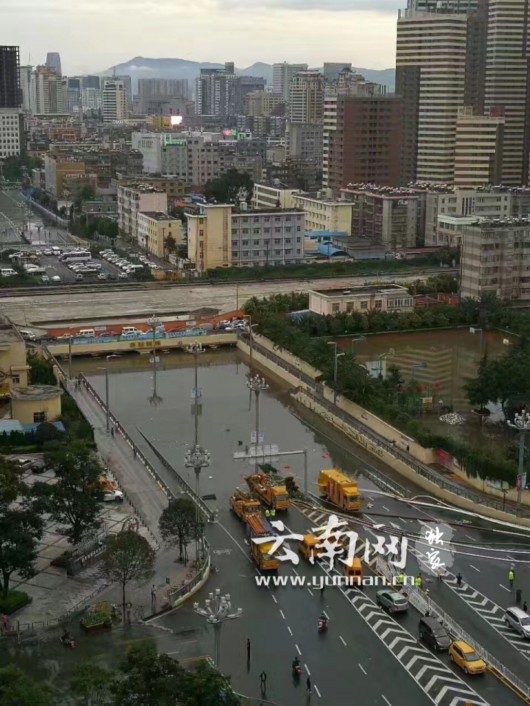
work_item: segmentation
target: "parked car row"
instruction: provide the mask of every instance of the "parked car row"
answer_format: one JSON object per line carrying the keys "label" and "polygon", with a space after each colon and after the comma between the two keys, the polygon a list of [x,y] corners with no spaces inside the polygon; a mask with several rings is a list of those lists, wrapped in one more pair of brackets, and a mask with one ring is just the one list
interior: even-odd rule
{"label": "parked car row", "polygon": [[133,274],[136,272],[144,270],[144,268],[151,270],[161,270],[162,268],[155,263],[149,261],[146,256],[135,253],[131,253],[128,257],[136,259],[140,262],[134,263],[127,259],[120,256],[112,250],[104,250],[99,253],[102,258],[113,264],[127,274]]}

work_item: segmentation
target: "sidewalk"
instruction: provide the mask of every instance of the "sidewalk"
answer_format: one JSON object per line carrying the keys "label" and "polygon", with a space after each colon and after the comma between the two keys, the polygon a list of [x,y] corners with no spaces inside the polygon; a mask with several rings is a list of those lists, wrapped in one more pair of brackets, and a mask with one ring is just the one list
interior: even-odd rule
{"label": "sidewalk", "polygon": [[[190,544],[188,548],[189,559],[187,566],[177,561],[178,547],[163,547],[158,527],[159,516],[169,503],[165,494],[119,433],[107,434],[105,413],[83,386],[76,390],[74,384],[69,384],[68,390],[93,428],[99,454],[124,493],[126,500],[122,505],[105,504],[102,511],[103,517],[102,530],[106,533],[118,533],[135,517],[139,519],[139,531],[157,551],[154,578],[140,586],[132,584],[128,587],[128,601],[132,603],[132,616],[138,618],[150,615],[162,609],[167,602],[166,593],[169,588],[181,587],[195,576],[190,564],[195,558],[195,544]],[[110,600],[115,603],[121,603],[121,592],[118,586],[108,584],[99,560],[74,577],[67,577],[65,569],[51,566],[51,561],[70,547],[65,537],[56,531],[56,524],[48,521],[44,537],[39,544],[39,556],[36,566],[38,574],[26,581],[12,580],[12,587],[25,591],[32,596],[33,602],[12,616],[11,625],[18,621],[21,626],[46,627],[98,600]],[[30,482],[51,480],[52,474],[32,476]],[[156,598],[152,601],[151,592],[154,584]]]}

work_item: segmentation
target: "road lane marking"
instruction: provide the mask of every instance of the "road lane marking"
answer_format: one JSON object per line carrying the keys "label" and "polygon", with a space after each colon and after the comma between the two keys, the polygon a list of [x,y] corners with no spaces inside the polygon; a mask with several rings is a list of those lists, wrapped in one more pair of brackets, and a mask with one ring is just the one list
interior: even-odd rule
{"label": "road lane marking", "polygon": [[277,603],[277,600],[274,594],[271,594],[272,596],[273,601],[276,603]]}
{"label": "road lane marking", "polygon": [[327,619],[329,620],[329,617],[327,613],[325,612],[327,611],[322,611],[322,613],[326,618]]}
{"label": "road lane marking", "polygon": [[390,522],[390,524],[393,528],[397,529],[401,529],[400,525],[397,524],[393,522]]}
{"label": "road lane marking", "polygon": [[306,670],[308,676],[311,676],[311,673],[307,665],[307,664],[304,663],[304,666]]}
{"label": "road lane marking", "polygon": [[469,564],[470,567],[476,571],[480,573],[480,569],[479,569],[473,565],[471,564]]}
{"label": "road lane marking", "polygon": [[299,575],[299,573],[295,570],[297,569],[292,568],[293,573],[297,575],[298,577]]}
{"label": "road lane marking", "polygon": [[291,636],[293,636],[293,633],[290,627],[288,625],[287,628]]}
{"label": "road lane marking", "polygon": [[385,696],[386,695],[381,694],[381,697],[388,706],[392,706],[390,702]]}
{"label": "road lane marking", "polygon": [[474,541],[475,538],[472,536],[466,533],[465,536],[469,539]]}
{"label": "road lane marking", "polygon": [[311,596],[314,596],[314,593],[310,590],[312,589],[308,588],[308,592],[309,592]]}
{"label": "road lane marking", "polygon": [[295,647],[299,655],[301,656],[301,654],[302,654],[300,649],[298,645],[296,644],[295,643]]}
{"label": "road lane marking", "polygon": [[339,635],[339,638],[345,647],[347,647],[347,644],[342,636]]}
{"label": "road lane marking", "polygon": [[246,545],[247,544],[248,546],[248,541],[245,537],[244,541]]}
{"label": "road lane marking", "polygon": [[315,684],[314,686],[315,691],[320,699],[321,697],[322,699],[322,696],[317,686]]}
{"label": "road lane marking", "polygon": [[280,611],[279,611],[281,615],[284,620],[286,619],[284,614],[282,610],[280,608]]}
{"label": "road lane marking", "polygon": [[506,591],[511,593],[511,589],[508,588],[502,584],[497,584]]}
{"label": "road lane marking", "polygon": [[367,673],[363,666],[359,663],[358,666],[361,671],[362,671],[365,676],[367,675]]}
{"label": "road lane marking", "polygon": [[389,508],[387,508],[387,507],[383,505],[382,508],[383,509],[388,512],[390,512]]}

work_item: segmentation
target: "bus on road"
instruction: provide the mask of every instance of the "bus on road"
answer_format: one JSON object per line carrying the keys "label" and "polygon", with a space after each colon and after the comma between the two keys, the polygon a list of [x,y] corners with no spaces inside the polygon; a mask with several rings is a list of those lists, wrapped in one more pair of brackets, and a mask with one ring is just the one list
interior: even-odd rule
{"label": "bus on road", "polygon": [[60,261],[66,264],[70,263],[79,262],[86,262],[92,260],[92,254],[88,251],[77,250],[63,253],[59,258]]}

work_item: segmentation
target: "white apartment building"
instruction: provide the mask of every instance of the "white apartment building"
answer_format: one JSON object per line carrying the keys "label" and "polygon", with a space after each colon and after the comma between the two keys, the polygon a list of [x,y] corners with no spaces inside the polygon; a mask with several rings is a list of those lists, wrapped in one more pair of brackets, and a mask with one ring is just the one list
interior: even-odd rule
{"label": "white apartment building", "polygon": [[167,213],[168,203],[166,191],[154,186],[140,183],[135,184],[123,185],[118,185],[117,195],[118,209],[118,225],[120,232],[126,237],[132,238],[133,240],[138,241],[138,213],[144,212]]}
{"label": "white apartment building", "polygon": [[103,104],[103,94],[102,89],[91,87],[81,89],[81,106],[83,111],[93,110],[95,111],[102,110]]}
{"label": "white apartment building", "polygon": [[294,207],[294,194],[303,193],[296,189],[286,189],[281,186],[272,186],[265,184],[255,183],[254,186],[252,201],[252,209],[268,209],[272,210],[276,208],[289,209]]}
{"label": "white apartment building", "polygon": [[308,64],[290,64],[286,62],[273,64],[273,93],[282,95],[285,103],[289,103],[290,93],[290,88],[291,82],[295,75],[300,72],[308,69]]}
{"label": "white apartment building", "polygon": [[54,70],[44,66],[38,66],[32,74],[31,79],[29,100],[33,113],[39,115],[52,114],[62,114],[66,112],[67,104],[67,80],[57,75]]}
{"label": "white apartment building", "polygon": [[269,265],[280,265],[302,263],[304,258],[304,213],[294,209],[252,210],[236,213],[231,205],[208,205],[201,206],[200,214],[187,214],[188,226],[188,257],[200,272],[220,267],[255,267]]}
{"label": "white apartment building", "polygon": [[30,113],[34,112],[34,106],[32,100],[32,78],[33,68],[30,64],[25,66],[21,66],[19,70],[20,84],[22,95],[22,108],[26,113]]}
{"label": "white apartment building", "polygon": [[318,71],[302,71],[295,74],[290,82],[289,101],[289,121],[292,123],[300,123],[321,124],[323,119],[324,85],[324,79],[322,74]]}
{"label": "white apartment building", "polygon": [[121,80],[105,80],[103,90],[103,119],[104,123],[110,123],[127,120],[128,115],[128,97],[125,82]]}
{"label": "white apartment building", "polygon": [[478,299],[485,294],[491,293],[504,300],[530,301],[530,219],[510,219],[478,220],[463,227],[462,234],[460,291],[462,296]]}
{"label": "white apartment building", "polygon": [[0,160],[12,156],[16,156],[20,155],[23,141],[23,116],[19,108],[0,108]]}
{"label": "white apartment building", "polygon": [[353,203],[342,200],[334,200],[302,193],[294,193],[292,197],[293,205],[296,208],[304,211],[305,215],[305,226],[306,232],[317,231],[338,232],[345,233],[348,235],[352,235],[352,213]]}

